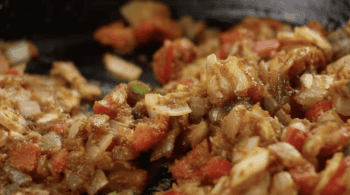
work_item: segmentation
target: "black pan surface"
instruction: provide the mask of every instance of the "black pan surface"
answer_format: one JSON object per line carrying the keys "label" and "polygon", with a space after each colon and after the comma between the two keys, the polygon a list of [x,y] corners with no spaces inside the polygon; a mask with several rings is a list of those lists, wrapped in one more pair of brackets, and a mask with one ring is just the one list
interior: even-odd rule
{"label": "black pan surface", "polygon": [[[0,5],[0,41],[6,41],[18,39],[28,39],[34,42],[39,49],[40,57],[28,64],[27,73],[47,74],[53,61],[60,60],[66,60],[73,61],[78,67],[81,72],[88,80],[99,82],[103,89],[103,97],[120,81],[104,70],[101,55],[111,49],[99,45],[92,37],[93,31],[101,26],[120,19],[119,7],[124,4],[126,0],[67,0],[63,1],[45,0],[24,1],[14,0],[4,0]],[[337,29],[344,25],[350,17],[350,1],[346,0],[296,0],[292,1],[270,0],[240,0],[236,1],[224,0],[219,1],[205,0],[194,0],[180,1],[162,0],[171,7],[173,18],[179,18],[186,15],[191,15],[198,20],[205,20],[208,26],[218,27],[223,30],[228,28],[237,23],[246,16],[271,17],[295,25],[302,25],[313,19],[319,20],[327,29]],[[165,160],[151,165],[148,160],[148,155],[144,154],[140,159],[143,169],[149,170],[150,182],[143,194],[150,195],[160,189],[168,189],[174,181],[167,169],[169,162]],[[137,49],[135,53],[122,57],[137,64],[142,67],[144,71],[140,80],[153,86],[160,86],[153,75],[151,67],[152,55],[161,44],[153,44]],[[138,60],[140,55],[146,56],[147,62]]]}

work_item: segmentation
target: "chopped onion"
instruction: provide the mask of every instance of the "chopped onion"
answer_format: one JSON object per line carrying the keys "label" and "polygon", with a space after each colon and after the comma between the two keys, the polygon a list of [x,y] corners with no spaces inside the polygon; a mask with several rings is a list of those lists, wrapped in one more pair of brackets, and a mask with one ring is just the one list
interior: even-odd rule
{"label": "chopped onion", "polygon": [[100,169],[98,169],[95,174],[90,184],[87,188],[87,191],[89,195],[93,195],[97,193],[100,189],[106,186],[109,182],[104,172]]}
{"label": "chopped onion", "polygon": [[271,195],[285,194],[283,193],[288,192],[290,192],[287,194],[298,194],[298,187],[296,183],[294,181],[290,173],[286,171],[282,171],[274,175],[273,178],[271,190]]}
{"label": "chopped onion", "polygon": [[7,128],[7,129],[17,131],[15,132],[23,133],[25,130],[26,122],[24,118],[16,113],[13,109],[7,106],[4,105],[0,107],[0,124]]}
{"label": "chopped onion", "polygon": [[222,131],[227,137],[229,141],[233,142],[235,139],[240,127],[241,121],[241,120],[244,116],[245,115],[247,110],[245,106],[241,105],[238,105],[234,107],[230,112],[222,121],[220,126]]}
{"label": "chopped onion", "polygon": [[192,111],[189,115],[190,119],[194,121],[199,120],[209,111],[210,107],[210,105],[207,98],[191,97],[190,96],[189,102],[189,106]]}
{"label": "chopped onion", "polygon": [[97,159],[96,158],[96,157],[103,153],[108,147],[112,141],[113,137],[113,135],[111,134],[107,134],[105,135],[104,135],[98,144],[99,145],[95,145],[91,142],[93,142],[93,137],[91,134],[89,137],[85,147],[86,147],[86,151],[91,160]]}
{"label": "chopped onion", "polygon": [[69,130],[68,139],[72,139],[76,137],[76,136],[79,131],[79,129],[83,123],[82,121],[78,120],[79,121],[75,121],[72,125]]}
{"label": "chopped onion", "polygon": [[305,159],[302,157],[300,153],[295,147],[288,143],[284,142],[279,142],[275,144],[273,144],[268,146],[268,149],[271,154],[275,156],[277,156],[281,159],[282,159],[283,164],[288,167],[292,167],[296,165],[301,165],[299,164],[305,163]]}
{"label": "chopped onion", "polygon": [[246,187],[246,185],[252,185],[248,182],[249,183],[245,182],[248,181],[254,177],[258,174],[264,171],[267,167],[269,163],[269,151],[265,149],[256,147],[252,152],[251,150],[251,155],[249,155],[233,167],[232,171],[231,188],[237,188]]}
{"label": "chopped onion", "polygon": [[99,98],[102,92],[102,91],[101,87],[97,84],[93,83],[84,83],[80,85],[79,84],[78,90],[81,95],[83,99],[90,101],[91,101],[95,100]]}
{"label": "chopped onion", "polygon": [[21,41],[19,42],[9,46],[6,50],[5,53],[8,59],[10,60],[11,64],[15,64],[21,62],[29,61],[30,57],[31,58],[29,46],[27,42],[25,41]]}
{"label": "chopped onion", "polygon": [[208,125],[206,121],[202,121],[192,129],[188,137],[189,140],[191,144],[192,149],[193,148],[197,145],[208,135],[209,131]]}
{"label": "chopped onion", "polygon": [[164,157],[170,158],[172,154],[174,148],[175,140],[178,135],[180,131],[179,128],[173,128],[168,134],[165,139],[162,140],[160,144],[158,144],[156,148],[153,151],[150,157],[150,162],[152,162],[161,158]]}
{"label": "chopped onion", "polygon": [[20,114],[26,118],[36,115],[42,112],[41,111],[39,104],[35,101],[20,101],[19,103],[18,101],[18,106]]}
{"label": "chopped onion", "polygon": [[224,117],[228,114],[226,110],[224,108],[220,107],[216,107],[212,108],[209,112],[209,120],[213,123],[221,122]]}
{"label": "chopped onion", "polygon": [[8,138],[12,140],[22,141],[26,139],[26,137],[20,133],[19,133],[15,131],[10,130],[9,133],[9,134]]}
{"label": "chopped onion", "polygon": [[104,124],[109,120],[109,116],[104,114],[94,114],[90,119],[93,125],[97,127],[101,127]]}
{"label": "chopped onion", "polygon": [[8,136],[8,132],[2,129],[0,129],[0,147],[4,146],[6,143]]}
{"label": "chopped onion", "polygon": [[43,136],[41,140],[42,142],[42,147],[44,150],[57,151],[61,149],[62,145],[61,140],[61,136],[57,135],[55,132],[51,131]]}
{"label": "chopped onion", "polygon": [[134,64],[131,63],[126,61],[123,59],[115,55],[108,53],[103,56],[103,60],[105,65],[105,68],[112,73],[117,77],[120,79],[125,80],[132,80],[137,79],[141,76],[142,72],[142,69]]}
{"label": "chopped onion", "polygon": [[145,102],[149,115],[154,117],[154,113],[152,113],[152,111],[157,113],[158,114],[166,115],[171,116],[179,116],[187,114],[192,112],[192,111],[188,105],[187,103],[181,104],[177,107],[169,106],[166,104],[167,98],[167,97],[159,95],[160,94],[146,94],[145,97]]}
{"label": "chopped onion", "polygon": [[[139,152],[138,152],[132,148],[125,146],[115,146],[113,150],[112,149],[112,154],[115,159],[121,160],[125,161],[134,160],[139,156]],[[151,158],[152,160],[152,157]]]}
{"label": "chopped onion", "polygon": [[288,126],[292,119],[290,115],[286,113],[283,109],[281,109],[277,111],[276,114],[275,114],[278,119],[284,126]]}
{"label": "chopped onion", "polygon": [[69,189],[75,190],[78,186],[82,184],[84,180],[79,176],[75,174],[70,171],[66,171],[65,176],[67,178],[65,178],[67,182],[69,187],[71,188]]}
{"label": "chopped onion", "polygon": [[47,123],[53,120],[58,119],[58,115],[55,113],[48,113],[43,116],[44,117],[39,118],[36,122],[40,124],[40,123],[42,124]]}
{"label": "chopped onion", "polygon": [[336,112],[345,116],[350,116],[350,99],[345,99],[337,95],[336,97],[335,108]]}
{"label": "chopped onion", "polygon": [[8,173],[10,178],[12,182],[18,184],[20,186],[27,183],[32,181],[32,180],[31,176],[21,172],[7,165],[4,167],[4,171]]}

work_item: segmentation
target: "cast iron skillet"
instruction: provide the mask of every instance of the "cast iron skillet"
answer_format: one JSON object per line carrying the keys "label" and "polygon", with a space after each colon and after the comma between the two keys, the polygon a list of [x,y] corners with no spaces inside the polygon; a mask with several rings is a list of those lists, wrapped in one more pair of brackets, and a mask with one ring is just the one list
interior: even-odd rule
{"label": "cast iron skillet", "polygon": [[[34,42],[39,49],[40,57],[28,64],[27,73],[47,74],[54,60],[69,60],[74,62],[85,77],[91,81],[98,81],[103,89],[103,97],[120,81],[105,71],[100,56],[111,49],[99,45],[92,37],[93,31],[101,26],[120,19],[119,7],[124,4],[127,0],[72,0],[60,1],[48,0],[32,1],[7,0],[0,4],[0,17],[3,24],[0,24],[0,40],[7,41],[17,39],[28,39]],[[179,18],[185,15],[191,15],[198,20],[205,20],[208,26],[217,27],[224,30],[236,24],[246,16],[252,15],[260,17],[271,17],[295,25],[305,25],[311,19],[319,20],[327,29],[337,29],[344,25],[350,17],[350,2],[345,0],[294,0],[293,2],[277,0],[245,0],[235,1],[223,0],[219,1],[205,0],[194,0],[180,1],[162,0],[171,7],[173,18]],[[144,154],[140,157],[141,167],[148,170],[150,182],[143,194],[150,195],[160,189],[168,189],[175,180],[171,176],[167,168],[170,162],[164,159],[152,164],[148,161],[149,154]],[[127,59],[134,62],[142,67],[144,71],[140,80],[153,86],[160,86],[153,76],[150,64],[152,60],[152,55],[161,44],[153,44],[137,49],[134,54],[122,56]],[[147,62],[141,62],[138,57],[142,54],[147,57]],[[101,192],[102,195],[109,192]]]}

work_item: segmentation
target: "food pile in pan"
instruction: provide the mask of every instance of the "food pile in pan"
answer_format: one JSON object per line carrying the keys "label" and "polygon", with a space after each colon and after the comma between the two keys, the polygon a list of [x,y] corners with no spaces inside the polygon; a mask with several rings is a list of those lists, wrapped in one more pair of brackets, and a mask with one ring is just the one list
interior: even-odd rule
{"label": "food pile in pan", "polygon": [[[291,194],[350,194],[350,160],[346,151],[350,138],[350,59],[348,42],[350,35],[350,22],[338,31],[325,30],[319,22],[311,21],[308,25],[295,27],[273,19],[247,18],[235,26],[223,32],[207,27],[204,22],[186,16],[178,21],[171,18],[169,8],[162,3],[149,1],[134,1],[122,6],[121,11],[129,25],[119,21],[96,30],[94,36],[96,40],[122,54],[133,52],[135,48],[155,42],[163,42],[162,47],[154,53],[152,65],[156,77],[163,87],[153,87],[136,79],[142,74],[138,67],[120,59],[113,54],[106,54],[103,58],[107,69],[124,80],[132,80],[118,85],[105,97],[100,98],[101,89],[97,84],[89,82],[83,77],[72,62],[55,61],[48,76],[25,74],[25,62],[39,55],[34,45],[29,42],[1,43],[0,58],[0,189],[3,194],[109,194],[141,194],[149,181],[148,172],[141,168],[140,154],[149,153],[151,163],[173,158],[169,170],[176,182],[167,191],[159,190],[156,195],[166,195]],[[83,106],[86,101],[93,102],[93,113],[87,112]]]}

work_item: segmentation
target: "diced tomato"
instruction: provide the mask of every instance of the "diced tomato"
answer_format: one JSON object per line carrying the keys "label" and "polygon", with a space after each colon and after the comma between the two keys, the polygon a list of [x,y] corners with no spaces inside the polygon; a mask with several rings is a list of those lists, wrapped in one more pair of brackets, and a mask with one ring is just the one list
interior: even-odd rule
{"label": "diced tomato", "polygon": [[232,44],[230,43],[225,43],[221,45],[221,47],[219,57],[221,60],[224,60],[228,57],[227,56],[229,53],[232,46]]}
{"label": "diced tomato", "polygon": [[160,141],[165,137],[168,130],[170,118],[167,116],[162,116],[155,118],[151,119],[147,122],[138,124],[135,129],[134,136],[132,139],[132,142],[135,149],[139,151],[146,151],[156,144],[156,143]]}
{"label": "diced tomato", "polygon": [[110,102],[106,100],[102,100],[100,101],[96,101],[94,104],[93,108],[94,114],[102,114],[106,113],[110,111]]}
{"label": "diced tomato", "polygon": [[40,150],[38,147],[31,143],[18,143],[14,149],[9,152],[9,156],[8,163],[12,166],[20,170],[27,172],[29,172],[33,171],[36,167],[38,159],[40,155]]}
{"label": "diced tomato", "polygon": [[168,192],[165,194],[162,195],[183,195],[185,194],[181,193],[171,191],[169,192]]}
{"label": "diced tomato", "polygon": [[133,51],[133,50],[136,45],[136,41],[134,36],[133,29],[130,27],[125,27],[123,23],[121,22],[116,22],[111,24],[101,27],[95,31],[94,36],[93,34],[94,38],[95,39],[101,43],[102,45],[111,46],[120,51],[123,51],[127,53]]}
{"label": "diced tomato", "polygon": [[182,36],[183,35],[183,31],[180,25],[175,21],[171,19],[157,18],[152,18],[151,21],[156,28],[157,29],[156,32],[157,32],[155,37],[157,41],[161,41],[160,42],[167,39],[173,40]]}
{"label": "diced tomato", "polygon": [[312,194],[312,192],[316,186],[319,180],[319,178],[317,174],[316,173],[315,168],[311,163],[307,163],[303,165],[290,168],[289,171],[292,176],[292,177],[297,184],[299,185],[300,189],[300,191],[299,191],[301,195],[305,195]]}
{"label": "diced tomato", "polygon": [[221,43],[233,43],[236,41],[244,39],[253,39],[255,35],[254,32],[245,28],[239,27],[241,28],[236,28],[230,29],[226,31],[221,34],[220,39]]}
{"label": "diced tomato", "polygon": [[263,40],[256,42],[254,50],[260,55],[263,56],[265,56],[278,49],[280,45],[279,41],[275,39],[266,39],[268,40]]}
{"label": "diced tomato", "polygon": [[8,70],[7,70],[6,74],[7,74],[18,76],[22,74],[17,70],[18,69],[12,68]]}
{"label": "diced tomato", "polygon": [[195,146],[193,150],[187,153],[187,155],[183,157],[179,160],[176,160],[175,162],[169,169],[172,175],[175,179],[190,179],[196,177],[200,168],[201,167],[207,162],[209,158],[211,158],[210,150],[210,146],[207,140],[203,140],[199,145]]}
{"label": "diced tomato", "polygon": [[299,151],[301,152],[304,145],[305,141],[306,140],[308,136],[307,132],[301,130],[296,128],[288,128],[287,130],[287,134],[288,134],[285,140],[284,141],[291,144],[292,145]]}
{"label": "diced tomato", "polygon": [[55,123],[57,124],[52,124],[51,126],[51,130],[60,135],[63,135],[65,133],[65,129],[69,127],[70,125],[71,124],[63,123]]}
{"label": "diced tomato", "polygon": [[60,173],[64,171],[66,167],[67,157],[68,159],[69,153],[69,152],[65,150],[62,150],[54,154],[51,158],[51,162],[55,172],[58,173]]}
{"label": "diced tomato", "polygon": [[146,44],[152,40],[157,30],[155,25],[150,21],[146,21],[139,26],[133,31],[134,33],[135,38],[139,45],[143,45]]}
{"label": "diced tomato", "polygon": [[341,195],[345,193],[346,188],[345,184],[341,181],[344,174],[347,169],[349,169],[350,165],[350,157],[345,157],[341,162],[337,170],[331,178],[329,182],[326,187],[322,190],[321,194],[324,195],[332,194],[333,195]]}
{"label": "diced tomato", "polygon": [[344,150],[348,145],[350,137],[350,129],[347,127],[341,127],[340,129],[336,130],[332,133],[328,134],[325,140],[322,148],[320,151],[320,155],[322,156],[326,156],[331,155],[337,152]]}
{"label": "diced tomato", "polygon": [[264,90],[263,85],[259,84],[256,84],[258,85],[252,87],[248,89],[248,93],[247,91],[249,97],[251,97],[254,102],[262,102],[264,98]]}
{"label": "diced tomato", "polygon": [[325,102],[321,102],[317,103],[308,110],[305,113],[305,118],[309,120],[310,122],[314,122],[317,121],[320,116],[327,111],[331,109],[333,104],[332,101],[323,101]]}
{"label": "diced tomato", "polygon": [[213,157],[204,165],[203,165],[197,173],[197,177],[198,176],[202,178],[202,180],[208,181],[210,182],[223,176],[229,174],[233,166],[230,162],[225,159],[221,157]]}
{"label": "diced tomato", "polygon": [[164,41],[164,45],[159,51],[158,50],[154,56],[153,65],[155,75],[158,81],[164,84],[168,83],[171,79],[173,71],[173,67],[174,57],[174,45],[170,40],[166,40]]}

